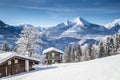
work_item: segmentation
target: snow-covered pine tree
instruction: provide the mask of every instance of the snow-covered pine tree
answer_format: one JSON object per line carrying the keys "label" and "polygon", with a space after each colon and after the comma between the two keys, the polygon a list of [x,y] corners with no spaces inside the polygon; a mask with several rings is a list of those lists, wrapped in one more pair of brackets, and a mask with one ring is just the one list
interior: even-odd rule
{"label": "snow-covered pine tree", "polygon": [[119,47],[119,34],[117,33],[114,38],[115,51],[117,52],[117,51]]}
{"label": "snow-covered pine tree", "polygon": [[75,62],[80,62],[81,61],[82,51],[81,47],[82,46],[78,45],[75,51]]}
{"label": "snow-covered pine tree", "polygon": [[71,53],[70,51],[71,57],[70,55],[71,59],[70,61],[73,62],[75,61],[75,47],[72,43],[71,45]]}
{"label": "snow-covered pine tree", "polygon": [[71,62],[70,57],[71,59],[71,53],[70,55],[71,51],[71,46],[67,46],[69,47],[66,47],[64,53],[63,62],[67,62],[65,63],[70,62]]}
{"label": "snow-covered pine tree", "polygon": [[92,44],[88,44],[88,52],[89,60],[91,60],[93,55],[92,50],[92,46],[93,48]]}
{"label": "snow-covered pine tree", "polygon": [[94,44],[92,47],[92,59],[98,58],[97,57],[97,55],[98,51],[97,53],[98,49],[98,45]]}
{"label": "snow-covered pine tree", "polygon": [[111,54],[109,55],[113,55],[114,51],[115,53],[115,49],[114,40],[112,36],[110,39],[110,41],[111,47],[110,45],[111,50]]}
{"label": "snow-covered pine tree", "polygon": [[89,57],[88,54],[89,50],[88,49],[88,44],[84,44],[86,45],[82,46],[82,54],[83,52],[82,57],[82,61],[87,61]]}
{"label": "snow-covered pine tree", "polygon": [[17,46],[15,46],[13,50],[15,52],[17,52]]}
{"label": "snow-covered pine tree", "polygon": [[64,55],[63,62],[74,62],[75,60],[75,49],[73,44],[70,44],[69,46],[65,48]]}
{"label": "snow-covered pine tree", "polygon": [[42,42],[43,41],[39,38],[41,38],[41,32],[40,32],[34,27],[25,26],[22,31],[20,35],[20,37],[16,43],[17,47],[17,51],[18,53],[22,53],[24,55],[32,56],[33,51],[40,48],[40,44],[38,44]]}
{"label": "snow-covered pine tree", "polygon": [[9,46],[7,41],[4,41],[4,42],[1,49],[3,51],[9,51],[9,49],[10,51]]}
{"label": "snow-covered pine tree", "polygon": [[114,38],[114,42],[115,52],[116,52],[120,51],[120,29],[117,34],[116,34]]}
{"label": "snow-covered pine tree", "polygon": [[82,57],[82,61],[87,61],[88,59],[88,44],[85,44],[82,48],[82,53],[83,53]]}
{"label": "snow-covered pine tree", "polygon": [[107,56],[113,55],[114,51],[115,53],[115,48],[114,43],[115,43],[112,37],[108,37],[106,43],[105,42],[106,55]]}
{"label": "snow-covered pine tree", "polygon": [[65,47],[63,58],[63,60],[61,60],[65,63],[68,62],[68,47]]}
{"label": "snow-covered pine tree", "polygon": [[99,46],[98,50],[99,48],[98,53],[98,58],[106,57],[105,56],[105,51],[103,43],[101,42],[99,45]]}
{"label": "snow-covered pine tree", "polygon": [[93,50],[95,50],[92,44],[88,44],[86,48],[86,59],[89,60],[96,58],[95,57],[95,51]]}

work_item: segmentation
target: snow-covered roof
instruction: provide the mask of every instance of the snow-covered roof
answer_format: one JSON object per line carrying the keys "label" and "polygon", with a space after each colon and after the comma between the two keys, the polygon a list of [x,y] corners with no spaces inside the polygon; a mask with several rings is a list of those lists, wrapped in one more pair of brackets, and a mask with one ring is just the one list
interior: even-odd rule
{"label": "snow-covered roof", "polygon": [[17,57],[21,57],[27,59],[37,61],[39,62],[41,60],[34,58],[30,57],[18,54],[14,52],[0,52],[0,64],[11,58],[15,56]]}
{"label": "snow-covered roof", "polygon": [[51,51],[56,51],[61,53],[65,53],[64,52],[56,48],[52,47],[49,48],[44,50],[43,53],[43,54],[47,53]]}

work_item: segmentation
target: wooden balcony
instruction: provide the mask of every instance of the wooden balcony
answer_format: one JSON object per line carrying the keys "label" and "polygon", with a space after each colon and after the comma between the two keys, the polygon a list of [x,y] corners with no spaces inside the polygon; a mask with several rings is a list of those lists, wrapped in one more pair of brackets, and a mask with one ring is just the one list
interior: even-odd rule
{"label": "wooden balcony", "polygon": [[51,55],[50,57],[49,55],[48,60],[61,60],[60,56],[55,56],[54,59]]}

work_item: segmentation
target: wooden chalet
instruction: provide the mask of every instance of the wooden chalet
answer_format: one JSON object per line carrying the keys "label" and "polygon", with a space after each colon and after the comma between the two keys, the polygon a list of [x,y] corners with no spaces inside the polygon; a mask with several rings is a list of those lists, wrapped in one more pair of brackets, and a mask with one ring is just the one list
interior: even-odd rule
{"label": "wooden chalet", "polygon": [[44,56],[45,54],[46,60],[46,64],[50,64],[61,63],[62,61],[62,56],[64,52],[60,50],[53,47],[49,48],[43,51]]}
{"label": "wooden chalet", "polygon": [[25,56],[16,54],[17,53],[7,52],[3,52],[5,53],[0,53],[0,77],[8,76],[23,72],[26,72],[27,70],[27,72],[34,69],[31,67],[35,64],[38,64],[39,62],[39,60],[37,59]]}

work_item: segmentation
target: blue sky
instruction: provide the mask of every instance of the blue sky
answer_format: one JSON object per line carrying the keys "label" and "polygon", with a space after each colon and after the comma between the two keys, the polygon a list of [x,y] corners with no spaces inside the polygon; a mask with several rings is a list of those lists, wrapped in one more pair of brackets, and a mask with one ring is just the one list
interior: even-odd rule
{"label": "blue sky", "polygon": [[27,24],[31,24],[37,26],[44,26],[42,27],[52,26],[57,24],[61,22],[63,22],[67,19],[73,20],[74,18],[78,17],[78,16],[83,18],[89,21],[90,22],[100,24],[105,24],[114,20],[120,18],[120,0],[0,0],[0,19],[8,24],[12,25]]}

